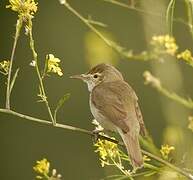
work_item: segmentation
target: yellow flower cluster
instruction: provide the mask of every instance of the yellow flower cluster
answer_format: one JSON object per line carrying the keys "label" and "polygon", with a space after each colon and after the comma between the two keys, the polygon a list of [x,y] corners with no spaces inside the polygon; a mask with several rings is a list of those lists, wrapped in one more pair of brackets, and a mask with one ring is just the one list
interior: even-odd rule
{"label": "yellow flower cluster", "polygon": [[36,162],[36,165],[33,167],[34,171],[44,176],[48,176],[49,171],[50,167],[50,163],[46,160],[48,159],[46,159],[45,158],[41,160]]}
{"label": "yellow flower cluster", "polygon": [[190,50],[187,49],[182,52],[178,54],[177,53],[177,58],[180,59],[182,59],[188,62],[189,62],[193,63],[193,57]]}
{"label": "yellow flower cluster", "polygon": [[33,168],[35,172],[39,174],[39,175],[36,176],[36,179],[45,179],[49,180],[47,179],[52,180],[50,179],[55,180],[61,180],[62,176],[61,174],[58,174],[56,169],[52,169],[52,172],[50,169],[50,164],[47,159],[45,159],[45,158],[41,160],[36,162],[36,164]]}
{"label": "yellow flower cluster", "polygon": [[47,73],[51,73],[50,72],[58,74],[60,76],[64,75],[63,74],[63,73],[60,67],[59,68],[59,64],[61,60],[58,58],[54,57],[54,56],[53,54],[49,54],[46,56],[47,64]]}
{"label": "yellow flower cluster", "polygon": [[168,35],[160,35],[158,36],[153,36],[151,42],[152,45],[156,47],[156,49],[159,49],[161,53],[162,52],[166,52],[166,53],[171,55],[174,56],[177,51],[178,47],[175,41],[175,38],[172,37]]}
{"label": "yellow flower cluster", "polygon": [[161,154],[164,159],[168,159],[168,157],[171,151],[176,149],[175,148],[174,146],[170,146],[166,144],[167,145],[162,145],[160,150]]}
{"label": "yellow flower cluster", "polygon": [[192,130],[193,132],[193,116],[191,116],[188,118],[189,122],[188,128]]}
{"label": "yellow flower cluster", "polygon": [[99,152],[99,155],[101,159],[101,164],[103,168],[106,163],[108,164],[108,158],[115,159],[115,158],[120,156],[119,150],[117,144],[111,142],[106,140],[103,140],[99,139],[95,144],[94,146],[97,147],[97,148],[95,152]]}
{"label": "yellow flower cluster", "polygon": [[5,60],[1,62],[0,63],[0,70],[4,70],[2,71],[4,72],[0,71],[1,72],[5,75],[7,75],[9,70],[10,61]]}
{"label": "yellow flower cluster", "polygon": [[18,12],[19,16],[23,17],[24,19],[28,19],[33,18],[34,13],[37,11],[37,4],[39,4],[34,2],[36,1],[32,0],[9,0],[9,2],[10,4],[5,7],[10,8],[12,8],[10,9],[16,12]]}

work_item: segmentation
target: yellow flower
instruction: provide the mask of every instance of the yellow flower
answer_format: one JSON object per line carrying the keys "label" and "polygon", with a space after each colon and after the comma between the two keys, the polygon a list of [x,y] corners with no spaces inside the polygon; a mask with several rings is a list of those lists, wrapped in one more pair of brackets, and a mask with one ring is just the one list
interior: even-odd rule
{"label": "yellow flower", "polygon": [[47,73],[51,73],[50,72],[58,74],[60,76],[64,75],[63,74],[63,73],[60,67],[59,68],[59,64],[61,60],[58,58],[54,57],[54,56],[53,54],[49,54],[46,56],[47,64]]}
{"label": "yellow flower", "polygon": [[[10,62],[11,61],[5,60],[1,62],[0,63],[0,70],[3,70],[3,72],[2,73],[6,75],[8,74]],[[2,71],[0,71],[0,72],[1,72]]]}
{"label": "yellow flower", "polygon": [[161,151],[162,156],[164,159],[168,159],[168,157],[171,151],[176,149],[175,148],[174,146],[170,146],[166,144],[167,145],[162,145],[161,148],[160,153]]}
{"label": "yellow flower", "polygon": [[62,176],[61,174],[58,174],[56,169],[54,169],[50,170],[50,164],[47,159],[46,160],[45,158],[41,160],[36,162],[36,164],[33,168],[36,173],[38,173],[38,176],[37,174],[36,179],[44,179],[44,180],[46,179],[49,180],[47,179],[52,180],[50,179],[57,180],[61,180]]}
{"label": "yellow flower", "polygon": [[158,53],[160,50],[160,54],[162,51],[162,53],[164,52],[173,56],[174,56],[177,51],[178,47],[176,43],[174,38],[168,35],[162,35],[158,36],[153,36],[151,42],[151,43],[154,47],[155,48],[159,50]]}
{"label": "yellow flower", "polygon": [[191,116],[188,118],[189,122],[188,128],[192,130],[193,132],[193,116]]}
{"label": "yellow flower", "polygon": [[33,167],[34,171],[45,176],[46,175],[48,175],[50,166],[50,164],[47,160],[47,158],[46,160],[45,158],[41,160],[36,162],[36,165]]}
{"label": "yellow flower", "polygon": [[24,19],[28,19],[33,18],[34,13],[37,11],[37,4],[39,4],[34,2],[36,1],[32,0],[9,0],[10,5],[7,5],[6,8],[12,8],[10,9],[16,12],[18,12],[19,16],[23,17]]}
{"label": "yellow flower", "polygon": [[115,159],[115,158],[120,156],[119,150],[117,144],[111,142],[106,140],[102,140],[100,139],[93,145],[98,148],[96,150],[95,152],[99,152],[99,155],[101,159],[101,163],[102,167],[107,163],[108,165],[108,160],[106,159],[110,158]]}
{"label": "yellow flower", "polygon": [[190,50],[186,49],[186,50],[178,54],[177,53],[177,58],[180,59],[182,59],[188,62],[189,62],[193,63],[193,57]]}

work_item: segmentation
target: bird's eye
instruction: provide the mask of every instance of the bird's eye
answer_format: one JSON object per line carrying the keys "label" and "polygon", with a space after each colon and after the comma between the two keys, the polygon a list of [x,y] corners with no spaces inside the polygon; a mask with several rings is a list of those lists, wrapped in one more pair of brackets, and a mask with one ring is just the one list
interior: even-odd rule
{"label": "bird's eye", "polygon": [[98,79],[98,75],[96,73],[93,77],[96,79],[97,77]]}

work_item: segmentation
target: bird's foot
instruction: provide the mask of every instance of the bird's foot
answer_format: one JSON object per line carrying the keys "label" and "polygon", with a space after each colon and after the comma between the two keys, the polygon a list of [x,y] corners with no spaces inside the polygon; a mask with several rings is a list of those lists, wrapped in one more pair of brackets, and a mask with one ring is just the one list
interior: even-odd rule
{"label": "bird's foot", "polygon": [[101,132],[102,133],[105,131],[103,130],[94,129],[92,132],[93,136],[93,142],[96,143],[99,138]]}
{"label": "bird's foot", "polygon": [[93,140],[95,144],[99,138],[100,139],[101,138],[102,139],[106,139],[104,137],[106,136],[107,137],[109,136],[105,134],[111,133],[114,131],[103,129],[96,129],[92,131],[93,136]]}

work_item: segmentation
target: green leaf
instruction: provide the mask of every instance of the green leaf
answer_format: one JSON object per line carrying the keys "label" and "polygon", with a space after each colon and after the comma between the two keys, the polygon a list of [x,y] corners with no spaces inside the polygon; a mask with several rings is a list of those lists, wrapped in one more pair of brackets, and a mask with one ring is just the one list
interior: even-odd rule
{"label": "green leaf", "polygon": [[68,93],[64,95],[58,102],[56,108],[54,112],[54,118],[56,121],[56,116],[58,111],[62,106],[67,99],[69,99],[70,95],[70,93]]}
{"label": "green leaf", "polygon": [[11,92],[15,83],[17,76],[18,76],[19,68],[18,68],[15,73],[11,82],[10,87],[10,95],[11,93]]}

